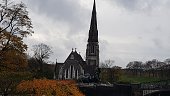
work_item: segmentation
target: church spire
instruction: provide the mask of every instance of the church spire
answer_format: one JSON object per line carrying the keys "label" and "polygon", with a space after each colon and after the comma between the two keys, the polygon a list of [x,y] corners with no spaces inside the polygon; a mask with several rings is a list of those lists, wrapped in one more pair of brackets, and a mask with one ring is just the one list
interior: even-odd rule
{"label": "church spire", "polygon": [[92,13],[91,22],[89,33],[88,43],[89,42],[98,42],[98,36],[97,23],[96,10],[96,5],[95,0],[94,1]]}
{"label": "church spire", "polygon": [[95,0],[94,1],[92,13],[90,28],[89,33],[88,42],[86,52],[86,62],[89,67],[88,66],[89,73],[92,75],[90,76],[95,76],[96,72],[96,70],[99,66],[99,49],[98,36],[97,21],[96,12],[97,14],[96,9],[96,5]]}

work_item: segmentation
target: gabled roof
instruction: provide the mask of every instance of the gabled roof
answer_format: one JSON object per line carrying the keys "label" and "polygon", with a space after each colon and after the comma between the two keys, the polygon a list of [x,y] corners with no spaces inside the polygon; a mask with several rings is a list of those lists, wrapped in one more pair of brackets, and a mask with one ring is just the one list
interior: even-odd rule
{"label": "gabled roof", "polygon": [[83,62],[84,61],[80,54],[77,53],[77,51],[72,51],[65,61],[66,62],[70,60],[75,60],[79,62]]}
{"label": "gabled roof", "polygon": [[86,68],[87,64],[86,63],[83,59],[80,54],[78,54],[76,50],[74,52],[72,49],[72,51],[67,58],[64,63],[64,65],[67,64],[65,65],[70,64],[80,65],[82,67],[84,68],[82,69]]}

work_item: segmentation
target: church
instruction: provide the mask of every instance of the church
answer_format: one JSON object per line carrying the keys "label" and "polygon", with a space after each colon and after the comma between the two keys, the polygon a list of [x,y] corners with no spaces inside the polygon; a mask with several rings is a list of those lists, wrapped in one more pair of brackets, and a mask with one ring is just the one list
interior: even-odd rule
{"label": "church", "polygon": [[54,78],[57,79],[77,79],[82,76],[89,76],[90,78],[94,78],[96,75],[96,71],[98,70],[99,66],[99,48],[98,35],[97,22],[96,11],[96,7],[95,0],[94,1],[92,13],[90,26],[88,39],[86,51],[86,60],[83,60],[82,56],[75,50],[73,49],[67,58],[64,63],[58,63],[56,62],[55,70],[54,74]]}

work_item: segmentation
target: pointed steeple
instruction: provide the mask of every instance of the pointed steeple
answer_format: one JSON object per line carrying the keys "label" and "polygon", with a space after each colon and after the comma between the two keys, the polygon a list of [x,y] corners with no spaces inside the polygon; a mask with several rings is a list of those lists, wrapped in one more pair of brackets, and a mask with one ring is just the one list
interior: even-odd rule
{"label": "pointed steeple", "polygon": [[94,1],[92,13],[90,28],[89,33],[88,42],[86,52],[86,62],[89,67],[87,72],[89,72],[91,76],[95,76],[96,72],[96,68],[100,67],[99,66],[99,49],[98,34],[97,24],[97,20],[96,13],[97,15],[96,8],[96,4],[95,0]]}
{"label": "pointed steeple", "polygon": [[96,7],[95,0],[94,1],[92,13],[91,22],[89,33],[88,43],[89,42],[98,42],[98,36],[97,23],[96,11]]}

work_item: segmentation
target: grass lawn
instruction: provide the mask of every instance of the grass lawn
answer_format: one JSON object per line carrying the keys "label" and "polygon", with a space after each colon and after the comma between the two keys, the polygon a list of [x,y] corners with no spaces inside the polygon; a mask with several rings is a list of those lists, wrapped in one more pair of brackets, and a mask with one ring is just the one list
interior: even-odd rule
{"label": "grass lawn", "polygon": [[117,82],[126,83],[141,83],[148,82],[159,81],[162,79],[158,78],[152,77],[147,77],[133,76],[127,76],[123,75],[119,78],[121,79]]}

